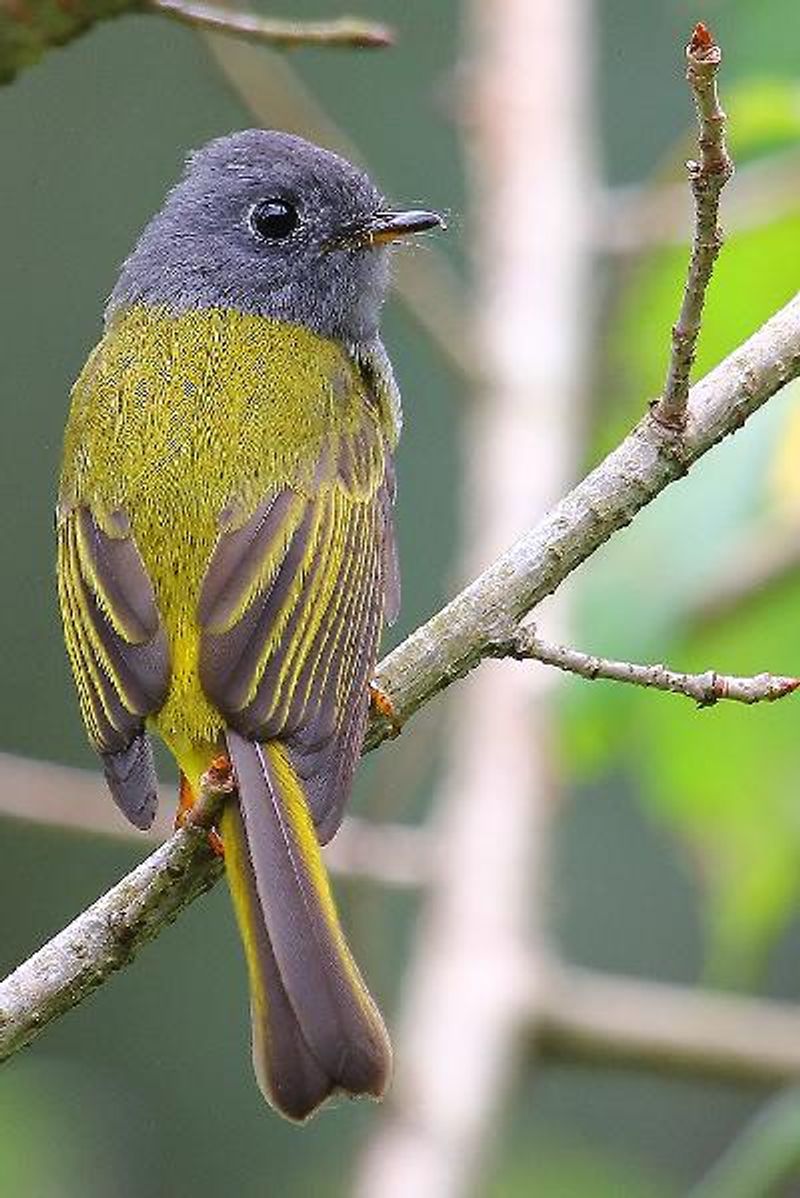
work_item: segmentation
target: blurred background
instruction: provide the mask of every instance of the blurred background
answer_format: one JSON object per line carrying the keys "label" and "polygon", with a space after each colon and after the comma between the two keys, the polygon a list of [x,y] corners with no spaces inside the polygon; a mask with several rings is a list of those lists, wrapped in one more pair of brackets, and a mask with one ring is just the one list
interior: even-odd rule
{"label": "blurred background", "polygon": [[[685,269],[691,212],[682,166],[695,142],[682,51],[695,20],[708,21],[726,53],[721,84],[738,174],[722,200],[729,237],[711,287],[697,368],[704,373],[795,292],[800,271],[800,18],[795,0],[564,0],[563,4],[361,0],[357,14],[392,24],[397,46],[377,52],[303,48],[288,55],[199,33],[157,15],[121,16],[52,53],[0,91],[3,435],[0,439],[3,676],[0,722],[11,793],[0,796],[2,965],[9,970],[138,862],[147,850],[109,809],[102,831],[81,798],[98,787],[80,774],[38,774],[26,800],[21,757],[92,770],[63,649],[54,593],[52,510],[69,388],[94,340],[119,265],[193,146],[252,123],[293,129],[361,158],[393,199],[448,210],[451,228],[397,264],[402,295],[390,302],[383,330],[405,398],[406,426],[398,460],[403,612],[386,645],[402,640],[619,439],[660,391]],[[35,1198],[205,1196],[485,1195],[489,1198],[800,1194],[800,1103],[765,1088],[539,1054],[504,1005],[471,1001],[508,947],[637,978],[800,1001],[800,718],[796,702],[697,711],[688,699],[604,683],[552,679],[544,666],[496,662],[425,709],[399,739],[363,764],[353,809],[362,818],[420,827],[420,859],[430,860],[428,892],[343,876],[336,887],[356,954],[396,1033],[397,1086],[385,1107],[339,1105],[299,1131],[265,1109],[250,1072],[244,968],[224,885],[199,901],[129,967],[0,1073],[0,1191]],[[800,673],[800,396],[790,387],[600,552],[536,616],[542,633],[608,656],[735,673]],[[299,17],[338,16],[335,0],[286,5]],[[165,760],[163,806],[171,808],[174,781]]]}

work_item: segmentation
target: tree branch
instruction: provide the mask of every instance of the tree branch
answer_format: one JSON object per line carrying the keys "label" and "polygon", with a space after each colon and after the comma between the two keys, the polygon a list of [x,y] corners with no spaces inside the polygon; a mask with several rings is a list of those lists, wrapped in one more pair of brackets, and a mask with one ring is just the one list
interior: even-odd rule
{"label": "tree branch", "polygon": [[[691,390],[686,431],[678,449],[669,432],[648,417],[534,528],[450,603],[392,652],[379,667],[377,681],[402,721],[488,656],[509,619],[520,619],[595,550],[718,441],[735,430],[800,370],[800,297],[796,297]],[[220,876],[220,866],[192,831],[184,829],[0,984],[0,1045],[13,1052],[100,984]],[[364,748],[372,749],[395,732],[391,724],[378,715],[372,720]],[[28,995],[34,1005],[28,1012],[20,996]]]}
{"label": "tree branch", "polygon": [[394,40],[391,31],[381,24],[347,18],[326,22],[285,21],[259,17],[186,0],[63,0],[0,0],[0,84],[10,82],[19,71],[37,62],[48,49],[63,45],[87,31],[95,23],[124,14],[149,11],[160,12],[182,22],[284,47],[306,45],[345,46],[362,48],[387,46]]}
{"label": "tree branch", "polygon": [[377,48],[392,45],[394,38],[392,33],[385,25],[344,17],[337,20],[312,22],[268,18],[190,0],[143,0],[147,7],[196,28],[232,35],[282,48],[305,46],[323,46],[357,48]]}
{"label": "tree branch", "polygon": [[[93,834],[104,834],[141,842],[142,834],[126,823],[109,799],[105,781],[99,773],[0,752],[0,815]],[[422,828],[347,816],[335,839],[323,849],[327,864],[335,874],[390,887],[411,888],[424,885],[430,874],[434,852],[432,837]],[[169,803],[162,801],[151,829],[143,836],[160,845],[171,835],[173,821]]]}
{"label": "tree branch", "polygon": [[800,1079],[800,1010],[792,1004],[601,974],[570,966],[553,966],[543,1001],[538,973],[532,979],[531,1032],[540,1049],[556,1058],[650,1069],[659,1072],[691,1074],[722,1080],[772,1086]]}
{"label": "tree branch", "polygon": [[[612,452],[531,530],[445,607],[389,654],[377,671],[377,684],[388,697],[402,721],[492,653],[492,646],[507,633],[509,622],[519,621],[618,530],[629,524],[639,512],[719,441],[736,430],[775,393],[800,373],[800,294],[764,324],[762,328],[692,388],[689,398],[686,428],[681,440],[647,415]],[[375,717],[367,734],[366,749],[374,748],[393,731],[389,722]]]}
{"label": "tree branch", "polygon": [[[691,390],[686,431],[679,450],[668,432],[648,417],[535,528],[385,659],[378,671],[378,683],[402,721],[489,655],[508,620],[521,618],[615,532],[717,442],[736,429],[800,370],[800,297],[796,297],[753,336]],[[0,985],[0,1022],[9,1052],[31,1040],[46,1025],[93,990],[131,955],[130,950],[151,938],[220,875],[220,864],[185,838],[191,834],[184,829]],[[379,716],[372,719],[365,748],[374,748],[395,731],[389,722]],[[23,991],[35,997],[35,1019],[25,1015],[17,1000]],[[26,1027],[22,1034],[14,1026],[20,1017]]]}
{"label": "tree branch", "polygon": [[696,106],[699,128],[700,161],[689,160],[687,167],[695,208],[695,229],[687,279],[678,320],[672,329],[672,348],[664,392],[654,410],[655,417],[667,427],[680,430],[684,427],[691,369],[693,365],[705,298],[715,262],[723,243],[723,234],[718,222],[720,193],[734,170],[725,141],[725,114],[720,107],[715,79],[723,56],[707,27],[698,23],[687,47],[687,77]]}
{"label": "tree branch", "polygon": [[[466,340],[479,367],[462,435],[462,577],[467,577],[562,495],[577,471],[589,336],[591,172],[590,5],[584,0],[472,0],[463,7],[470,48],[460,69],[474,280],[471,322]],[[557,679],[551,672],[494,668],[469,680],[448,710],[449,728],[429,821],[447,851],[438,856],[417,926],[396,1024],[396,1070],[391,1098],[374,1123],[356,1168],[354,1192],[359,1198],[453,1198],[474,1190],[493,1144],[496,1117],[520,1063],[517,1049],[525,992],[520,963],[532,969],[546,939],[544,911],[550,822],[559,804],[559,773],[554,760]],[[497,817],[498,791],[502,792],[502,817]]]}
{"label": "tree branch", "polygon": [[[694,388],[688,398],[685,433],[679,438],[648,414],[621,444],[535,527],[449,604],[390,654],[378,671],[378,685],[388,695],[398,716],[403,720],[489,655],[509,621],[518,621],[596,549],[718,441],[736,429],[800,370],[800,297],[796,297]],[[220,866],[191,829],[184,829],[0,985],[0,1020],[8,1052],[28,1041],[49,1022],[86,995],[220,875]],[[364,748],[374,748],[395,730],[380,716],[372,721]],[[102,0],[75,2],[68,11],[97,19]],[[2,0],[1,15],[7,24],[11,12],[18,21],[20,0]],[[27,1014],[19,995],[30,999]]]}
{"label": "tree branch", "polygon": [[[84,999],[115,972],[132,961],[140,948],[172,922],[184,907],[212,887],[224,873],[224,862],[210,848],[207,830],[214,825],[221,805],[232,793],[231,783],[209,772],[202,778],[199,798],[182,829],[0,984],[0,1062],[27,1045],[51,1022]],[[384,883],[405,885],[421,882],[429,855],[421,852],[423,836],[412,829],[393,829],[385,841],[380,832],[359,821],[355,836],[352,824],[338,852],[340,869],[345,862],[352,874],[375,869],[375,852],[386,869]]]}
{"label": "tree branch", "polygon": [[701,707],[714,706],[719,700],[730,700],[749,705],[760,702],[770,702],[786,697],[800,686],[800,679],[766,673],[750,676],[723,675],[712,669],[699,674],[689,674],[672,670],[662,664],[639,664],[602,658],[571,647],[547,642],[538,636],[535,627],[528,625],[497,641],[490,655],[500,658],[510,657],[516,660],[535,660],[589,680],[603,679],[684,695],[692,699]]}
{"label": "tree branch", "polygon": [[224,864],[210,849],[206,831],[195,825],[187,825],[23,964],[0,984],[0,1062],[28,1044],[50,1023],[92,993],[118,969],[130,963],[140,948],[173,921],[185,906],[211,887],[224,873]]}

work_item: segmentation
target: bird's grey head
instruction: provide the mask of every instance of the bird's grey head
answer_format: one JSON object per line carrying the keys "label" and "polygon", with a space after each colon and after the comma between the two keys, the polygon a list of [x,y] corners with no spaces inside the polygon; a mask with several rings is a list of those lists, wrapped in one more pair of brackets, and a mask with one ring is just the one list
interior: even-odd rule
{"label": "bird's grey head", "polygon": [[107,308],[107,318],[134,304],[161,306],[175,313],[204,308],[233,308],[305,326],[319,333],[355,343],[374,339],[388,282],[388,244],[397,238],[442,223],[435,212],[392,212],[367,175],[341,158],[294,136],[277,131],[249,130],[215,140],[191,156],[183,178],[171,192],[125,263]]}

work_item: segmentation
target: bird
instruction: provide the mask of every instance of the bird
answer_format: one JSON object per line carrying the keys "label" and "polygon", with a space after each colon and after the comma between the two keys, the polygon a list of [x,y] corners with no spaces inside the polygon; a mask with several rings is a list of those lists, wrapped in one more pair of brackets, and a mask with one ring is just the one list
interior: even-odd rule
{"label": "bird", "polygon": [[395,454],[402,423],[400,395],[380,333],[380,315],[390,280],[390,252],[399,241],[445,224],[435,210],[393,208],[364,172],[332,152],[278,130],[250,129],[215,139],[188,157],[184,172],[125,260],[105,309],[103,332],[73,387],[65,435],[56,520],[58,593],[67,648],[88,738],[100,757],[112,799],[137,829],[151,826],[158,800],[151,735],[160,737],[178,764],[182,813],[196,802],[204,773],[221,762],[230,768],[234,794],[224,805],[217,827],[248,969],[254,1070],[266,1101],[288,1119],[303,1123],[334,1095],[383,1097],[391,1076],[392,1054],[387,1030],[347,945],[320,852],[340,826],[360,754],[382,626],[397,617],[401,590],[394,528]]}

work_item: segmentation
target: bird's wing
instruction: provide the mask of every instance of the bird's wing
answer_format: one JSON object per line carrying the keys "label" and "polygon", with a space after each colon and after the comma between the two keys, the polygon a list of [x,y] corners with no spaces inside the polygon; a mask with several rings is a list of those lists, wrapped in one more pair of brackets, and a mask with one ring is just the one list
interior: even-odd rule
{"label": "bird's wing", "polygon": [[144,730],[144,719],[163,704],[169,684],[170,666],[166,635],[157,609],[153,589],[123,512],[115,512],[103,526],[87,506],[79,505],[61,511],[58,525],[59,589],[67,646],[77,684],[82,712],[90,739],[101,756],[114,800],[137,827],[149,827],[156,810],[156,782],[151,751]]}
{"label": "bird's wing", "polygon": [[377,421],[366,410],[360,427],[331,434],[322,452],[313,487],[286,487],[269,493],[243,523],[222,531],[208,566],[200,593],[200,678],[205,691],[233,729],[253,741],[279,740],[285,745],[306,794],[320,840],[328,840],[338,827],[360,750],[368,708],[368,686],[375,662],[382,620],[396,614],[399,596],[392,522],[393,481],[390,455]]}

